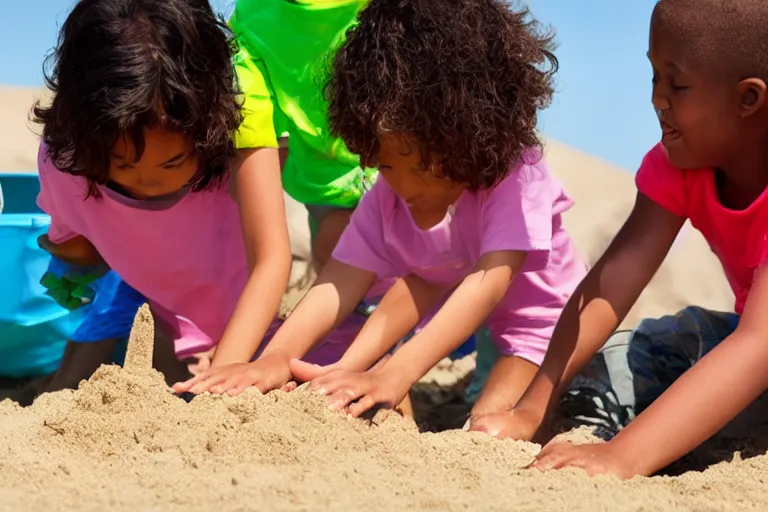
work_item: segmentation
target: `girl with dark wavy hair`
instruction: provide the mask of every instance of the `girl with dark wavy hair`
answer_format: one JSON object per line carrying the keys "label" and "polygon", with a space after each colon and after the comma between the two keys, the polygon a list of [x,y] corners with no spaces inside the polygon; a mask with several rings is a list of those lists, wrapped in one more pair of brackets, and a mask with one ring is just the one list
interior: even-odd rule
{"label": "girl with dark wavy hair", "polygon": [[[377,167],[381,177],[362,199],[318,282],[273,339],[288,351],[302,355],[351,312],[377,280],[402,277],[386,294],[350,348],[331,370],[292,361],[292,375],[299,381],[317,379],[314,385],[332,396],[333,404],[357,416],[376,404],[395,407],[406,397],[412,384],[485,324],[492,340],[480,346],[480,361],[490,361],[489,372],[477,371],[481,392],[472,410],[473,428],[480,428],[483,416],[510,410],[528,386],[544,356],[553,329],[564,303],[586,270],[563,226],[561,216],[572,204],[542,158],[536,113],[550,101],[556,60],[551,51],[551,37],[541,32],[525,10],[513,9],[503,0],[370,0],[336,54],[328,87],[330,129],[367,165]],[[417,333],[386,361],[367,370],[415,328]]]}
{"label": "girl with dark wavy hair", "polygon": [[[179,360],[217,349],[211,365],[247,362],[254,353],[242,353],[242,339],[261,340],[274,318],[287,283],[291,260],[279,172],[238,174],[240,163],[255,156],[250,152],[237,154],[233,140],[242,118],[232,60],[234,46],[226,24],[216,16],[207,0],[81,0],[75,5],[62,27],[46,81],[54,94],[52,104],[37,104],[33,112],[43,128],[39,157],[40,205],[51,217],[51,228],[40,244],[54,256],[79,266],[105,263],[148,300],[160,331],[174,342],[175,354]],[[186,371],[166,373],[169,383],[188,378]],[[254,157],[278,161],[276,148]]]}

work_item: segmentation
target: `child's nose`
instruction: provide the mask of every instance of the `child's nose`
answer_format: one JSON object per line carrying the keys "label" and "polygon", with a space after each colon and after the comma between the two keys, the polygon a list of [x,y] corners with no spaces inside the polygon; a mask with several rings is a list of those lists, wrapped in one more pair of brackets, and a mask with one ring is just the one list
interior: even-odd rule
{"label": "child's nose", "polygon": [[153,177],[149,177],[139,176],[137,179],[137,186],[144,188],[152,188],[157,187],[161,185],[161,181]]}
{"label": "child's nose", "polygon": [[670,108],[670,103],[668,99],[654,92],[652,95],[652,102],[653,106],[657,113],[662,112]]}

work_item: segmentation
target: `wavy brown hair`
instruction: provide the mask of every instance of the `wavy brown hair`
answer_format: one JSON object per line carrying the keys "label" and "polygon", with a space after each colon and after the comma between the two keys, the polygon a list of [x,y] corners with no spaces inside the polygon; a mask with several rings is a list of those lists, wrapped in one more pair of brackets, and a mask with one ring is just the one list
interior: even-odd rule
{"label": "wavy brown hair", "polygon": [[507,175],[512,163],[518,160],[526,149],[541,146],[536,129],[538,111],[549,104],[552,96],[552,80],[559,64],[553,53],[553,33],[542,31],[526,9],[513,9],[503,0],[372,0],[359,14],[359,23],[349,31],[333,63],[331,77],[326,87],[331,128],[366,165],[375,166],[379,146],[378,137],[383,133],[397,133],[419,141],[425,168],[434,168],[428,157],[433,152],[443,156],[442,176],[474,190],[491,187]]}
{"label": "wavy brown hair", "polygon": [[45,82],[54,94],[51,105],[36,104],[33,110],[34,119],[43,125],[42,137],[47,147],[47,155],[61,171],[88,179],[90,196],[98,196],[97,185],[108,181],[111,150],[120,137],[128,136],[137,148],[136,159],[141,157],[144,147],[144,129],[160,125],[184,135],[193,142],[199,161],[199,169],[191,184],[195,192],[223,182],[235,153],[233,135],[241,120],[231,56],[235,48],[226,24],[214,14],[207,0],[80,0],[66,19],[59,34],[57,46],[46,61]]}

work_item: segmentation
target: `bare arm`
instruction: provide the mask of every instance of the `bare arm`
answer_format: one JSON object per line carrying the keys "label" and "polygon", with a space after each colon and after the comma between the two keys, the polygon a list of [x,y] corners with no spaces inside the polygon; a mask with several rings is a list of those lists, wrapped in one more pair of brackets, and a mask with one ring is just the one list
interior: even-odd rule
{"label": "bare arm", "polygon": [[446,292],[446,288],[428,283],[417,276],[410,275],[396,281],[392,288],[388,291],[355,340],[339,362],[338,366],[347,369],[365,371],[384,355],[412,330],[429,312],[434,305]]}
{"label": "bare arm", "polygon": [[481,257],[473,273],[464,279],[433,318],[422,331],[395,353],[391,360],[387,362],[387,367],[397,367],[402,374],[413,383],[423,376],[428,370],[472,335],[497,306],[506,293],[514,277],[523,266],[526,256],[526,252],[512,251],[498,251],[486,254]]}
{"label": "bare arm", "polygon": [[233,182],[233,192],[238,205],[250,275],[214,357],[212,367],[249,361],[256,351],[278,310],[282,296],[287,287],[291,263],[291,253],[282,190],[278,150],[273,148],[260,148],[239,151]]}
{"label": "bare arm", "polygon": [[768,388],[768,316],[764,313],[768,307],[768,268],[762,267],[755,272],[755,279],[738,327],[733,333],[689,370],[613,440],[614,452],[631,466],[630,474],[651,474],[678,459],[702,443],[724,426]]}
{"label": "bare arm", "polygon": [[281,327],[265,349],[262,357],[270,355],[279,355],[287,360],[294,358],[302,358],[312,347],[323,339],[351,313],[363,298],[375,281],[376,277],[374,273],[342,263],[332,258],[326,265],[314,285]]}
{"label": "bare arm", "polygon": [[604,254],[577,288],[561,314],[544,361],[532,383],[515,408],[535,417],[541,422],[562,391],[602,346],[629,311],[662,263],[685,220],[669,212],[641,193],[638,193],[635,205],[628,219]]}
{"label": "bare arm", "polygon": [[94,246],[84,237],[80,235],[60,243],[56,244],[52,243],[47,235],[41,235],[38,239],[38,243],[41,248],[53,256],[69,264],[83,267],[98,266],[102,266],[106,267],[106,264]]}

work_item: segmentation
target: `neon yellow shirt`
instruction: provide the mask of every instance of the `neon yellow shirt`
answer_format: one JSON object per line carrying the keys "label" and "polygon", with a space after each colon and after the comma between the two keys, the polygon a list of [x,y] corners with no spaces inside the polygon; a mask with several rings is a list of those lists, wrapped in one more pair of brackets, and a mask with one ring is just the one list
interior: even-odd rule
{"label": "neon yellow shirt", "polygon": [[277,147],[277,135],[286,130],[289,134],[289,156],[283,171],[283,187],[294,199],[305,204],[355,207],[365,189],[376,178],[373,170],[360,168],[359,158],[348,150],[342,141],[329,134],[323,87],[329,72],[333,56],[349,27],[355,23],[357,14],[366,0],[238,0],[230,23],[240,48],[235,60],[239,83],[244,95],[243,102],[244,121],[235,137],[238,148]]}

